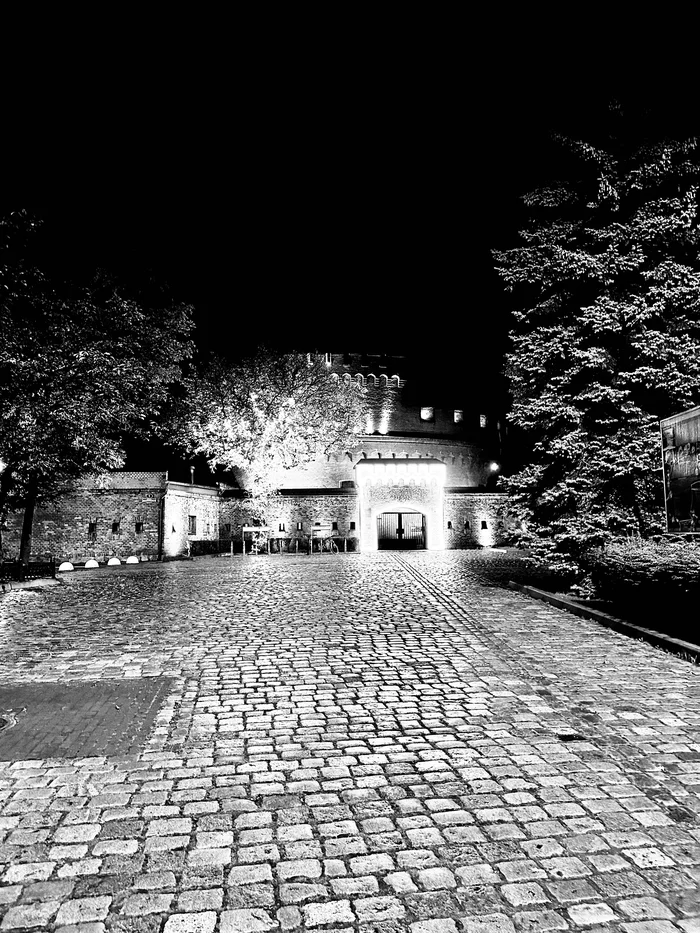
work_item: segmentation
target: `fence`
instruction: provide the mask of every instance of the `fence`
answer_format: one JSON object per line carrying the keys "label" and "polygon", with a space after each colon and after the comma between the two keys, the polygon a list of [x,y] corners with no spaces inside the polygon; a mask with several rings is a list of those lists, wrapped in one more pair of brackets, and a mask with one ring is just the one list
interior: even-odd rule
{"label": "fence", "polygon": [[0,582],[21,582],[44,578],[55,578],[56,574],[56,561],[52,558],[47,561],[35,562],[24,564],[20,560],[12,561],[5,561],[0,564]]}
{"label": "fence", "polygon": [[[276,554],[309,554],[311,545],[314,553],[333,551],[330,541],[333,541],[338,552],[354,552],[359,550],[359,540],[355,537],[340,537],[336,536],[320,539],[311,539],[307,536],[299,536],[290,537],[269,537],[269,553]],[[190,556],[199,556],[232,553],[242,555],[242,542],[240,538],[229,539],[190,541]],[[268,553],[267,539],[264,544],[259,544],[259,553]],[[252,542],[246,539],[246,554],[251,553]]]}

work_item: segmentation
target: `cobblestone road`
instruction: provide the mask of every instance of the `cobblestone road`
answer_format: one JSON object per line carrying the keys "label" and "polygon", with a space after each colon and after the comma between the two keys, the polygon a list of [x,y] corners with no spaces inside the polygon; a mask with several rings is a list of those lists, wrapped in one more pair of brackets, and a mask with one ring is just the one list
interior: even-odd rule
{"label": "cobblestone road", "polygon": [[[163,699],[138,754],[0,761],[0,931],[41,930],[69,933],[256,933],[269,930],[361,933],[501,933],[574,930],[638,933],[700,933],[700,667],[488,582],[507,573],[507,555],[495,551],[218,559],[75,573],[67,586],[12,593],[0,600],[0,696],[31,697],[38,683],[74,687],[83,705],[66,705],[62,733],[79,735],[92,711],[89,684],[125,692],[134,679],[157,678]],[[31,710],[19,706],[4,714],[20,728]]]}

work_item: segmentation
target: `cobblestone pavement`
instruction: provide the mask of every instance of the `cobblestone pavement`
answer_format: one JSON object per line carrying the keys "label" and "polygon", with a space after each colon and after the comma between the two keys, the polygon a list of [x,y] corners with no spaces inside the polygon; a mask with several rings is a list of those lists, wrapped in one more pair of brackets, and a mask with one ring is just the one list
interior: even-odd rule
{"label": "cobblestone pavement", "polygon": [[[119,687],[146,677],[169,686],[139,752],[0,762],[0,931],[41,930],[69,933],[257,933],[263,931],[333,933],[534,933],[560,930],[635,933],[700,933],[700,667],[489,582],[507,574],[508,556],[495,551],[216,559],[75,573],[66,586],[11,593],[0,599],[0,696],[30,696],[36,684]],[[92,707],[66,706],[60,732],[80,735]],[[11,709],[18,725],[32,710]]]}

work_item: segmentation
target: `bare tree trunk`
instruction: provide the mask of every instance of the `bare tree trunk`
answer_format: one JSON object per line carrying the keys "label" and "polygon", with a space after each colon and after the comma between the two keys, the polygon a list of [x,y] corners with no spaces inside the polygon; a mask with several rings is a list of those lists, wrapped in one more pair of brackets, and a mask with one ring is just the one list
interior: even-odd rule
{"label": "bare tree trunk", "polygon": [[35,475],[29,481],[24,513],[19,556],[22,564],[29,563],[31,548],[33,523],[38,491],[38,481]]}
{"label": "bare tree trunk", "polygon": [[6,505],[8,500],[12,477],[11,469],[8,465],[0,474],[0,561],[4,560],[3,535],[3,531],[7,515],[7,510]]}

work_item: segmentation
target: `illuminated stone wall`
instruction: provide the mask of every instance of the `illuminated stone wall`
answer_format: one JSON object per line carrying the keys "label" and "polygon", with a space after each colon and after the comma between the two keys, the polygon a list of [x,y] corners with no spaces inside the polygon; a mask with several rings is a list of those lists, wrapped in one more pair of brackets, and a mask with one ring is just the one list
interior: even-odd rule
{"label": "illuminated stone wall", "polygon": [[[169,482],[164,503],[163,538],[163,554],[166,558],[186,554],[188,541],[217,540],[219,536],[220,508],[219,494],[216,488],[181,483]],[[190,534],[190,517],[194,518],[195,533]]]}
{"label": "illuminated stone wall", "polygon": [[454,549],[492,546],[507,542],[508,538],[507,499],[505,493],[453,493],[446,489],[444,509],[445,549]]}
{"label": "illuminated stone wall", "polygon": [[[37,508],[34,518],[31,559],[42,559],[52,554],[59,560],[83,562],[91,557],[102,561],[114,556],[122,559],[132,555],[154,558],[158,556],[160,501],[165,492],[167,474],[163,472],[137,472],[122,471],[103,477],[85,479],[52,505]],[[19,555],[23,513],[9,514],[3,537],[5,559],[16,559]],[[118,523],[118,531],[113,531],[114,523]]]}

